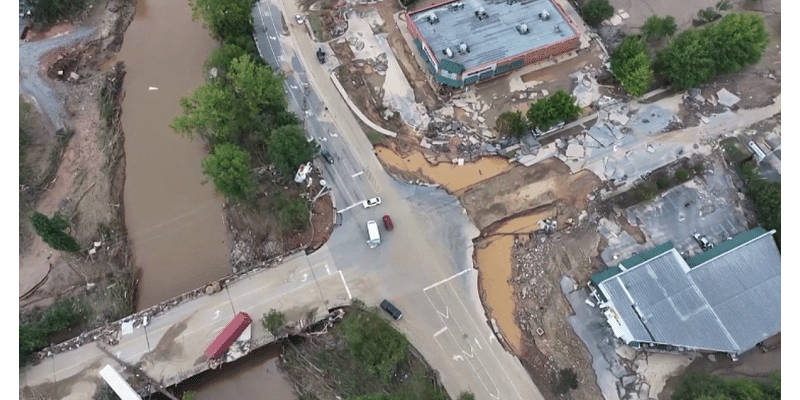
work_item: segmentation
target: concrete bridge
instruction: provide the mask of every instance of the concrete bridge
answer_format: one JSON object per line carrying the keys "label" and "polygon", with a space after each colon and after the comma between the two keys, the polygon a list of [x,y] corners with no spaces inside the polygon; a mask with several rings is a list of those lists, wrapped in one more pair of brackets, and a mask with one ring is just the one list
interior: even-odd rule
{"label": "concrete bridge", "polygon": [[[251,343],[251,350],[272,342],[274,338],[260,323],[261,317],[272,309],[283,312],[288,320],[310,325],[326,318],[329,309],[350,304],[351,296],[344,276],[334,264],[326,246],[309,256],[301,252],[283,261],[279,266],[225,279],[221,290],[209,295],[202,288],[162,303],[112,324],[90,337],[70,341],[68,350],[47,356],[38,364],[20,371],[20,399],[90,399],[102,380],[98,373],[107,363],[125,376],[124,368],[118,361],[137,366],[149,377],[165,386],[170,386],[212,367],[204,353],[206,347],[226,325],[236,313],[244,311],[253,318]],[[156,390],[142,385],[142,393]]]}

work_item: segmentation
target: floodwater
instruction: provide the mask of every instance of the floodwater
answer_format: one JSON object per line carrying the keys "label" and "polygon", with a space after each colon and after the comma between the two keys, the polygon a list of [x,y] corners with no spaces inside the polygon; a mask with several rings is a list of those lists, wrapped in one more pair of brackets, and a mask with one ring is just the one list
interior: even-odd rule
{"label": "floodwater", "polygon": [[[490,315],[495,319],[503,335],[516,354],[520,354],[522,333],[516,321],[515,314],[515,301],[512,287],[509,283],[512,273],[513,266],[512,262],[514,239],[514,235],[497,235],[483,241],[475,246],[476,258],[480,274],[481,286],[485,294],[485,302]],[[538,221],[550,216],[551,212],[542,212],[509,220],[492,233],[502,234],[534,232],[538,229]]]}
{"label": "floodwater", "polygon": [[186,0],[138,0],[136,16],[125,34],[123,46],[117,58],[125,63],[127,73],[124,82],[125,95],[121,120],[125,136],[126,178],[124,193],[125,219],[136,267],[141,270],[138,305],[141,310],[230,274],[228,234],[222,218],[222,199],[201,174],[201,161],[207,153],[201,141],[191,141],[174,133],[169,126],[171,119],[181,114],[180,99],[204,81],[203,64],[217,44],[199,22],[192,22],[190,9]]}
{"label": "floodwater", "polygon": [[512,164],[500,157],[485,157],[473,163],[466,163],[462,166],[450,163],[440,163],[436,165],[429,164],[421,152],[413,152],[410,156],[403,158],[393,151],[385,147],[376,147],[377,155],[381,161],[388,165],[399,169],[418,173],[445,187],[450,193],[456,193],[477,183],[500,174],[513,168]]}

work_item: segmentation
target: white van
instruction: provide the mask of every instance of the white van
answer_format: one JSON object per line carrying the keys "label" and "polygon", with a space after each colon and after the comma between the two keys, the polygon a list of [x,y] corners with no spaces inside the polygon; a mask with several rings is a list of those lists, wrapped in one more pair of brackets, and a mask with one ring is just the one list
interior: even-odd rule
{"label": "white van", "polygon": [[381,243],[380,236],[377,224],[375,220],[372,220],[367,223],[367,228],[369,236],[369,240],[367,242],[370,248],[374,248]]}

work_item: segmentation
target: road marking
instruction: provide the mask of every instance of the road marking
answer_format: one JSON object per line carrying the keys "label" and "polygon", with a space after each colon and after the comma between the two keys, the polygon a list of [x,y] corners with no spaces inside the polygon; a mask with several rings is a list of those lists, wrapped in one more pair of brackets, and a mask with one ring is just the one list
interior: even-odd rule
{"label": "road marking", "polygon": [[303,276],[303,280],[302,278],[301,282],[305,282],[306,281],[308,277],[308,273],[304,273]]}
{"label": "road marking", "polygon": [[337,212],[341,213],[348,210],[352,208],[363,204],[363,202],[357,202]]}
{"label": "road marking", "polygon": [[344,285],[348,295],[348,299],[351,300],[352,300],[351,292],[349,291],[349,287],[348,287],[344,278],[341,270],[338,271]]}
{"label": "road marking", "polygon": [[436,311],[438,314],[446,319],[449,319],[449,307],[446,306],[446,314],[443,314],[437,310]]}
{"label": "road marking", "polygon": [[220,314],[220,310],[216,310],[213,318],[211,319],[214,320],[218,318]]}
{"label": "road marking", "polygon": [[462,356],[458,355],[454,355],[453,358],[454,361],[462,361],[464,360]]}
{"label": "road marking", "polygon": [[447,330],[448,329],[446,325],[445,327],[444,327],[438,331],[433,335],[434,339],[436,337]]}
{"label": "road marking", "polygon": [[361,171],[360,171],[356,173],[351,175],[352,178],[354,178],[358,176],[363,174],[363,170]]}
{"label": "road marking", "polygon": [[482,345],[481,347],[480,343],[477,338],[474,338],[476,345],[482,350],[483,350]]}
{"label": "road marking", "polygon": [[454,278],[464,274],[464,273],[468,272],[473,269],[466,269],[450,277],[446,278],[423,289],[423,291],[426,291],[439,285],[447,282]]}

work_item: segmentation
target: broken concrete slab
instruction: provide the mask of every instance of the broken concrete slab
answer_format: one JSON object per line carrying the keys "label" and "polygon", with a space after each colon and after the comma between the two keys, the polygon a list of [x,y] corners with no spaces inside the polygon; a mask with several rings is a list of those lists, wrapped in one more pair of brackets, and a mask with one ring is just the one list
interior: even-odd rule
{"label": "broken concrete slab", "polygon": [[722,88],[716,93],[718,98],[719,103],[728,107],[731,107],[740,101],[740,98],[724,88]]}
{"label": "broken concrete slab", "polygon": [[566,151],[566,156],[569,158],[580,158],[584,157],[585,151],[584,147],[576,143],[570,143],[567,148]]}

